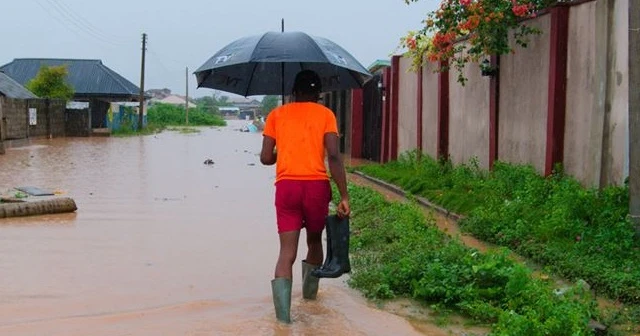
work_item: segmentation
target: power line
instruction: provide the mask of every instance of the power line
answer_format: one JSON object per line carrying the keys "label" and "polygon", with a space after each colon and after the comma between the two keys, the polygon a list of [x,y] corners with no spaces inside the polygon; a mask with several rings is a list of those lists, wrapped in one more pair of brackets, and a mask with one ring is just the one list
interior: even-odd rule
{"label": "power line", "polygon": [[58,0],[51,0],[55,4],[57,4],[59,8],[63,10],[80,23],[91,31],[107,39],[116,41],[119,43],[126,40],[118,36],[107,34],[105,33],[94,25],[88,20],[87,20],[81,15],[77,13],[69,6],[65,2]]}
{"label": "power line", "polygon": [[[88,30],[76,21],[60,7],[56,3],[52,2],[54,0],[47,0],[50,5],[53,5],[48,8],[40,0],[36,0],[39,6],[47,13],[49,13],[51,8],[57,12],[61,17],[53,16],[56,20],[78,35],[80,36],[79,32],[82,32],[104,43],[109,44],[113,46],[122,46],[125,44],[119,43],[115,43],[99,35]],[[78,29],[69,28],[69,23],[70,23]]]}
{"label": "power line", "polygon": [[87,29],[87,27],[78,22],[56,2],[53,0],[47,0],[49,4],[51,4],[53,9],[65,18],[66,20],[85,33],[86,33],[92,37],[97,39],[103,42],[116,46],[120,46],[123,44],[115,43]]}

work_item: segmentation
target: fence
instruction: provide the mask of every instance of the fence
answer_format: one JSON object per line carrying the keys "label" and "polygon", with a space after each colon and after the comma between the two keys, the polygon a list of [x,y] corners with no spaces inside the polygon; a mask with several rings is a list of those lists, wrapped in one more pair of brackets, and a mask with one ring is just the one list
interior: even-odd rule
{"label": "fence", "polygon": [[58,100],[32,99],[25,100],[0,97],[0,141],[9,140],[16,140],[34,137],[60,137],[65,135],[65,102]]}
{"label": "fence", "polygon": [[[383,79],[382,134],[369,134],[360,127],[351,138],[366,143],[376,136],[381,137],[380,162],[396,159],[400,153],[416,149],[435,157],[449,157],[456,163],[464,163],[475,157],[482,167],[489,169],[496,160],[533,165],[541,174],[550,174],[556,164],[562,164],[566,171],[586,184],[595,186],[621,183],[628,174],[628,23],[628,1],[586,0],[559,5],[526,23],[541,29],[542,35],[534,36],[526,49],[518,49],[515,54],[491,58],[491,62],[499,67],[496,75],[484,77],[477,64],[468,64],[463,71],[468,80],[464,87],[456,81],[456,73],[435,73],[436,64],[428,64],[418,71],[409,71],[411,60],[400,56],[393,57],[391,65],[381,73]],[[364,95],[363,101],[377,100],[370,87],[353,94],[354,102],[359,101],[359,95]],[[361,116],[364,103],[354,104],[352,115]]]}

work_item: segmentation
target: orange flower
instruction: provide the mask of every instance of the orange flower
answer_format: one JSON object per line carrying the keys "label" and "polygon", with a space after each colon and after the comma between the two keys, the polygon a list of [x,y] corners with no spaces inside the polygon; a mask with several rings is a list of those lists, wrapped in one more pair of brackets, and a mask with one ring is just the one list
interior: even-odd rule
{"label": "orange flower", "polygon": [[407,40],[407,44],[409,48],[409,49],[413,50],[416,49],[417,45],[416,40],[414,37],[412,37]]}

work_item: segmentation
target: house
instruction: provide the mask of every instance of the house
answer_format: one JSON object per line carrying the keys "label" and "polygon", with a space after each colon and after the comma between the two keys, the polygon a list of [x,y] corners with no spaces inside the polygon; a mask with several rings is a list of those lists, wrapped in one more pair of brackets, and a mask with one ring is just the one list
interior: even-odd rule
{"label": "house", "polygon": [[19,143],[25,139],[39,137],[55,137],[64,136],[65,132],[65,110],[64,101],[58,100],[40,99],[26,88],[6,74],[0,71],[0,155],[4,150],[4,143]]}
{"label": "house", "polygon": [[[13,130],[13,126],[6,121],[14,122],[13,113],[6,112],[6,114],[12,116],[8,118],[5,115],[4,109],[8,110],[8,108],[3,106],[7,102],[4,100],[9,99],[24,100],[37,98],[34,94],[14,80],[2,72],[0,70],[0,154],[4,154],[5,150],[4,141],[7,137],[7,130],[10,125]],[[23,129],[27,129],[26,125],[21,125]]]}
{"label": "house", "polygon": [[166,88],[162,89],[151,89],[146,91],[146,95],[152,98],[153,99],[163,99],[171,95],[172,95],[172,93],[170,89]]}
{"label": "house", "polygon": [[69,105],[70,109],[88,114],[83,120],[87,125],[88,130],[105,129],[109,127],[108,113],[113,102],[130,102],[139,101],[140,90],[136,85],[103,64],[102,60],[80,59],[55,59],[21,58],[16,59],[0,68],[4,73],[23,86],[36,77],[41,67],[46,66],[67,66],[68,72],[67,80],[76,92]]}
{"label": "house", "polygon": [[0,71],[0,97],[4,97],[16,99],[34,99],[38,97],[35,95],[19,83],[4,73],[5,72]]}
{"label": "house", "polygon": [[[167,104],[179,106],[184,107],[186,103],[186,98],[182,96],[174,95],[170,95],[160,99],[152,99],[152,102],[157,103]],[[198,106],[197,105],[191,102],[189,102],[189,108],[195,108]]]}

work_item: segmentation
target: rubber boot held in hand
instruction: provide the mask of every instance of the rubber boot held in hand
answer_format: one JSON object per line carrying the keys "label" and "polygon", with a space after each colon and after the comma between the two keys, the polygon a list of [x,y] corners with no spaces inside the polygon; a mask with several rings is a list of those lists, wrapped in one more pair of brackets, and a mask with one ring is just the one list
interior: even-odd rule
{"label": "rubber boot held in hand", "polygon": [[327,227],[328,235],[330,238],[330,253],[327,254],[328,264],[326,263],[319,269],[312,271],[311,275],[312,275],[318,278],[337,278],[345,273],[349,273],[351,271],[349,258],[349,219],[347,218],[342,219],[337,216],[333,215],[328,217],[327,218]]}
{"label": "rubber boot held in hand", "polygon": [[303,298],[307,300],[314,300],[316,299],[319,287],[319,278],[312,276],[311,273],[314,270],[319,268],[319,265],[314,265],[310,264],[303,260],[302,263],[302,288]]}
{"label": "rubber boot held in hand", "polygon": [[327,251],[325,260],[321,268],[327,268],[330,264],[333,252],[332,245],[331,229],[329,225],[328,224],[327,225],[328,221],[327,219],[325,222],[327,246]]}
{"label": "rubber boot held in hand", "polygon": [[276,278],[271,281],[273,299],[275,310],[277,320],[283,323],[291,323],[290,313],[291,303],[292,280],[284,278]]}

